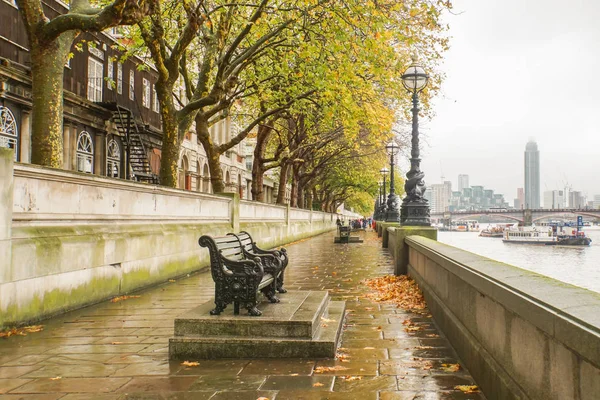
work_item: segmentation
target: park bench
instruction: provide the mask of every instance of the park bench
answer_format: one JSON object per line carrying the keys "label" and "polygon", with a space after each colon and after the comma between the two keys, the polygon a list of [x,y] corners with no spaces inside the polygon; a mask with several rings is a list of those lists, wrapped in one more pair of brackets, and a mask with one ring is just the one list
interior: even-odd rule
{"label": "park bench", "polygon": [[234,314],[239,315],[240,305],[248,310],[248,314],[252,316],[259,316],[263,313],[257,308],[259,291],[263,293],[272,304],[280,301],[275,295],[277,284],[277,279],[282,269],[279,263],[266,261],[266,257],[255,256],[245,251],[239,238],[235,235],[231,234],[221,237],[213,237],[206,235],[200,236],[199,245],[209,249],[211,274],[215,284],[215,309],[210,311],[210,315],[219,315],[230,303],[234,302]]}
{"label": "park bench", "polygon": [[[277,278],[276,289],[279,293],[286,293],[287,291],[283,288],[284,278],[284,273],[289,261],[286,249],[284,247],[277,250],[267,250],[259,248],[248,232],[242,231],[236,235],[240,241],[247,257],[259,257],[264,264],[273,268],[277,268],[281,270]],[[235,235],[230,233],[229,235]]]}

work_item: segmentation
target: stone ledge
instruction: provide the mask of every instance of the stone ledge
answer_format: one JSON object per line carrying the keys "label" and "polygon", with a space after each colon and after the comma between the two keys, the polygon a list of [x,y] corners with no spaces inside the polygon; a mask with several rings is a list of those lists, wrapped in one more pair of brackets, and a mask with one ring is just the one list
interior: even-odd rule
{"label": "stone ledge", "polygon": [[551,337],[561,342],[585,359],[600,367],[600,294],[522,269],[421,237],[411,237],[406,239],[408,245],[475,288],[483,295],[488,296],[509,310],[535,326]]}

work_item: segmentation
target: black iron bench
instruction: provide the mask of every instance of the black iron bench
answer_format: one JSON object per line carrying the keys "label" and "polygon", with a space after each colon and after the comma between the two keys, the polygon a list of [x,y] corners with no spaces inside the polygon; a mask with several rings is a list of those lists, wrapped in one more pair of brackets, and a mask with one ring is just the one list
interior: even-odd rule
{"label": "black iron bench", "polygon": [[248,310],[248,315],[259,316],[263,313],[257,309],[258,302],[258,292],[262,292],[273,304],[280,301],[275,295],[277,284],[277,277],[281,274],[281,269],[277,263],[264,263],[259,256],[255,257],[244,251],[240,239],[236,236],[231,234],[223,237],[213,237],[206,235],[201,236],[199,240],[200,246],[209,248],[212,279],[215,283],[215,309],[211,310],[211,315],[219,315],[230,303],[234,302],[234,314],[238,316],[240,305]]}
{"label": "black iron bench", "polygon": [[242,231],[237,234],[227,234],[237,236],[244,250],[246,257],[259,257],[265,266],[275,269],[280,269],[280,272],[277,278],[276,289],[279,293],[285,293],[288,291],[283,288],[284,278],[284,273],[289,261],[286,249],[284,247],[277,250],[265,250],[258,247],[248,232]]}

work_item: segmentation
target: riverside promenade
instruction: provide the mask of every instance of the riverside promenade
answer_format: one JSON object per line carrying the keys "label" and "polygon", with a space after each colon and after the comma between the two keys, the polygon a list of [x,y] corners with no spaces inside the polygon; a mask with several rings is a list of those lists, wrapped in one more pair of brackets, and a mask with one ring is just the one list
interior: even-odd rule
{"label": "riverside promenade", "polygon": [[345,300],[348,311],[342,335],[342,343],[336,360],[197,360],[198,366],[189,366],[168,359],[168,339],[173,336],[173,321],[175,317],[212,298],[214,286],[209,271],[134,293],[135,297],[116,302],[105,302],[43,321],[43,332],[0,339],[0,399],[70,400],[81,399],[119,400],[124,399],[284,399],[359,399],[363,400],[448,399],[485,399],[481,393],[464,393],[454,387],[475,384],[467,371],[446,366],[460,363],[448,342],[435,326],[428,311],[417,314],[403,311],[390,304],[377,303],[364,297],[371,290],[360,281],[393,273],[392,260],[375,232],[365,232],[363,244],[333,245],[333,232],[287,245],[290,262],[286,275],[287,290],[329,290],[334,300]]}

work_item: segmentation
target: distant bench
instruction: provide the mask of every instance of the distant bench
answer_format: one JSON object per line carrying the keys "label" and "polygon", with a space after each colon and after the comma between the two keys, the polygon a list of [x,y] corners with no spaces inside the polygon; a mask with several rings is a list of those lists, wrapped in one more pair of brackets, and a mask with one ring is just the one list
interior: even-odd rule
{"label": "distant bench", "polygon": [[258,292],[262,292],[272,304],[280,301],[275,295],[276,291],[285,293],[283,286],[283,272],[289,261],[285,249],[277,250],[265,250],[258,248],[247,231],[236,234],[230,234],[221,237],[201,236],[199,240],[200,246],[209,248],[211,264],[211,272],[215,285],[215,309],[211,310],[211,315],[219,315],[230,303],[234,302],[234,314],[239,315],[240,304],[248,310],[248,315],[259,316],[263,313],[257,309],[258,300],[257,296]]}

